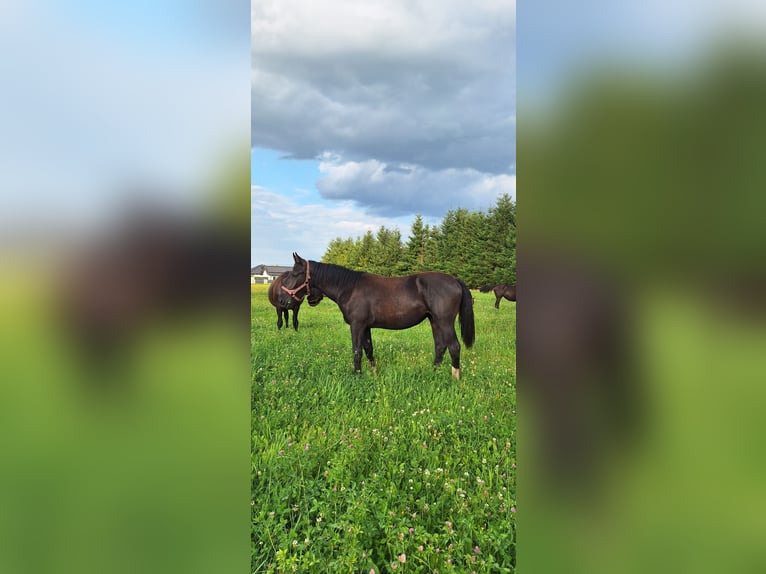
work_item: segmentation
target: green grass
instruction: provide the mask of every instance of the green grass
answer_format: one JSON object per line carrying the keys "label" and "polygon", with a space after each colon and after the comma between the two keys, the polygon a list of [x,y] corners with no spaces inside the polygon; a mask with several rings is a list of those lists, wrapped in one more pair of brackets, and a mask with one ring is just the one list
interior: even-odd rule
{"label": "green grass", "polygon": [[248,418],[247,352],[240,327],[227,317],[189,313],[183,323],[176,319],[148,324],[134,342],[119,370],[85,371],[72,353],[72,342],[57,320],[61,315],[53,289],[57,281],[35,274],[0,283],[0,362],[2,369],[0,396],[0,464],[8,471],[0,473],[0,572],[114,573],[119,574],[183,572],[187,574],[241,572],[248,567],[247,448]]}
{"label": "green grass", "polygon": [[476,343],[471,350],[462,345],[462,380],[452,379],[448,357],[438,369],[433,367],[433,340],[428,322],[404,331],[372,330],[377,367],[373,372],[363,359],[362,375],[353,374],[350,331],[335,303],[326,299],[317,307],[302,306],[299,332],[276,329],[276,314],[260,285],[252,290],[252,572],[429,572],[513,572],[515,567],[515,454],[516,450],[515,375],[515,304],[503,301],[499,310],[494,310],[494,295],[475,293]]}

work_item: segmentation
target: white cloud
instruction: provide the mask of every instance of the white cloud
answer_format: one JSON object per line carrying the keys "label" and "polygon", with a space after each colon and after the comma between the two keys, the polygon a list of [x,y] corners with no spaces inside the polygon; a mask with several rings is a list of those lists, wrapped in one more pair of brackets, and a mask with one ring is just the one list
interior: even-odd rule
{"label": "white cloud", "polygon": [[319,168],[323,175],[317,182],[317,187],[325,199],[352,200],[372,213],[380,215],[395,216],[418,212],[425,215],[440,216],[450,209],[461,207],[484,210],[493,205],[499,195],[506,193],[516,198],[516,176],[508,174],[489,174],[470,169],[429,170],[416,165],[406,164],[391,166],[377,160],[339,162],[336,157],[335,161],[326,159],[320,163]]}
{"label": "white cloud", "polygon": [[251,21],[254,53],[292,53],[315,57],[334,56],[351,51],[414,55],[419,53],[430,54],[438,50],[456,53],[474,41],[480,40],[488,28],[513,26],[515,22],[515,1],[501,1],[483,0],[468,3],[458,0],[423,0],[416,2],[405,0],[368,0],[364,3],[353,0],[336,0],[318,3],[312,0],[261,0],[252,4]]}
{"label": "white cloud", "polygon": [[292,251],[296,251],[304,257],[316,260],[320,260],[330,241],[337,237],[345,238],[361,236],[369,230],[375,232],[382,224],[390,229],[398,228],[404,237],[408,234],[410,223],[408,218],[393,218],[364,214],[349,201],[343,201],[332,207],[319,204],[301,205],[290,199],[259,186],[251,186],[251,260],[253,264],[290,264]]}
{"label": "white cloud", "polygon": [[457,0],[427,0],[415,3],[406,0],[354,2],[345,0],[318,3],[307,0],[275,0],[252,4],[252,143],[305,158],[314,158],[327,151],[337,152],[350,160],[361,161],[373,158],[386,163],[414,163],[430,169],[463,168],[502,174],[515,159],[515,127],[507,120],[515,114],[515,2],[486,0],[469,3]]}

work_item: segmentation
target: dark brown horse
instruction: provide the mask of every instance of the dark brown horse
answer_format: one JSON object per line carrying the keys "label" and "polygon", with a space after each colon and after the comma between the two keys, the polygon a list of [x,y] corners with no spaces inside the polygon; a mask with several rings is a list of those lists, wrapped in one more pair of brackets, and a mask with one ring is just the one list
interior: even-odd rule
{"label": "dark brown horse", "polygon": [[516,286],[511,284],[499,284],[495,286],[485,286],[480,288],[480,292],[485,293],[491,291],[493,291],[496,297],[495,308],[499,310],[499,305],[502,298],[505,298],[510,301],[516,301]]}
{"label": "dark brown horse", "polygon": [[294,268],[283,281],[282,290],[297,302],[307,296],[310,305],[316,305],[323,294],[337,303],[346,322],[350,325],[354,360],[354,370],[360,373],[362,349],[366,355],[371,367],[375,366],[371,333],[372,327],[397,330],[413,327],[427,318],[431,324],[435,346],[434,366],[440,365],[447,349],[450,353],[453,377],[460,379],[460,347],[454,325],[455,319],[459,314],[461,335],[466,346],[470,348],[476,338],[471,294],[464,283],[451,275],[435,272],[426,272],[400,277],[385,277],[370,273],[355,271],[336,265],[304,260],[294,253]]}
{"label": "dark brown horse", "polygon": [[248,314],[248,289],[242,262],[247,259],[248,247],[242,248],[244,233],[240,228],[231,229],[216,221],[198,220],[162,212],[141,210],[127,215],[105,234],[73,253],[57,290],[58,325],[84,368],[83,378],[103,386],[119,378],[119,373],[129,373],[132,344],[163,321],[178,322],[220,311],[244,327],[248,324],[240,318]]}
{"label": "dark brown horse", "polygon": [[523,304],[517,314],[517,332],[518,404],[528,418],[529,436],[545,477],[562,485],[580,487],[593,488],[609,457],[625,455],[625,449],[637,445],[633,440],[639,436],[646,405],[638,377],[640,368],[635,361],[635,325],[627,287],[600,263],[583,254],[561,248],[541,247],[527,246],[519,259],[518,274],[523,277]]}
{"label": "dark brown horse", "polygon": [[293,310],[293,327],[297,332],[298,328],[298,313],[301,305],[301,301],[295,301],[284,293],[281,288],[283,280],[285,279],[289,272],[284,272],[271,283],[268,289],[268,297],[271,304],[276,308],[277,318],[277,326],[278,330],[282,328],[283,324],[283,316],[286,329],[288,327],[289,319],[289,310]]}

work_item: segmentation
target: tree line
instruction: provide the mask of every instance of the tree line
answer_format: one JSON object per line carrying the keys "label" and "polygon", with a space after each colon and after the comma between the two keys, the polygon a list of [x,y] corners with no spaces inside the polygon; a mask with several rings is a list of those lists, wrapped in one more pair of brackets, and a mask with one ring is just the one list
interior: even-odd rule
{"label": "tree line", "polygon": [[389,276],[402,275],[424,271],[440,271],[457,276],[473,289],[487,284],[516,283],[516,204],[508,194],[498,197],[496,204],[486,211],[472,211],[462,208],[448,211],[439,225],[424,224],[421,214],[416,216],[406,242],[402,239],[400,231],[381,226],[374,235],[371,230],[361,237],[331,240],[321,262],[338,264],[352,269]]}

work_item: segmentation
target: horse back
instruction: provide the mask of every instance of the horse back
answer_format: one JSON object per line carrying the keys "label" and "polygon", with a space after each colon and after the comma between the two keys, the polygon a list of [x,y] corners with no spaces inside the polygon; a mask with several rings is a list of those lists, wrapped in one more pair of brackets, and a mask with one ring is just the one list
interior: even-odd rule
{"label": "horse back", "polygon": [[286,307],[285,305],[280,304],[281,287],[284,278],[287,274],[287,271],[279,276],[269,285],[268,292],[268,298],[271,304],[277,308]]}

